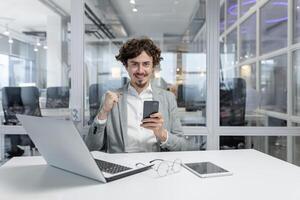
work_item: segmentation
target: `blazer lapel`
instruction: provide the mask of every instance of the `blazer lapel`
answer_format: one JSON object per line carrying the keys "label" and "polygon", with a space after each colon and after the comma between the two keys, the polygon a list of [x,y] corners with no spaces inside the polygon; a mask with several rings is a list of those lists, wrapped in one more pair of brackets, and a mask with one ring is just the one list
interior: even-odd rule
{"label": "blazer lapel", "polygon": [[154,86],[152,86],[153,98],[153,100],[158,101],[159,101],[159,112],[162,113],[162,100],[161,95],[158,89]]}
{"label": "blazer lapel", "polygon": [[121,126],[121,134],[123,141],[123,150],[125,153],[125,149],[127,138],[127,98],[128,84],[127,84],[121,89],[122,95],[120,97],[118,105],[119,113],[119,118]]}

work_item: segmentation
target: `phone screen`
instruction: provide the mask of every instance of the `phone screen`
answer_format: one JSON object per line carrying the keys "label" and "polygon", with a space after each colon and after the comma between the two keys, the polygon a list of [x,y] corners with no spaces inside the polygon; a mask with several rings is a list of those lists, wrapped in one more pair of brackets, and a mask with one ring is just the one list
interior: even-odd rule
{"label": "phone screen", "polygon": [[143,115],[143,119],[148,118],[150,118],[150,115],[158,112],[159,110],[159,102],[157,101],[144,101]]}

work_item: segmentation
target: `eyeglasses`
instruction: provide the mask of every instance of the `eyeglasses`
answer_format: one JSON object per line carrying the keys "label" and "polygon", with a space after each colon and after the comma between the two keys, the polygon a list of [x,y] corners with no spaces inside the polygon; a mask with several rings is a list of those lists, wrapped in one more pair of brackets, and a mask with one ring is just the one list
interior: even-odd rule
{"label": "eyeglasses", "polygon": [[[180,172],[181,170],[182,163],[180,159],[176,159],[172,161],[165,160],[161,159],[155,159],[148,162],[154,164],[152,167],[153,171],[154,169],[160,177],[163,177],[167,175]],[[137,163],[136,166],[144,165],[146,164],[141,163]]]}

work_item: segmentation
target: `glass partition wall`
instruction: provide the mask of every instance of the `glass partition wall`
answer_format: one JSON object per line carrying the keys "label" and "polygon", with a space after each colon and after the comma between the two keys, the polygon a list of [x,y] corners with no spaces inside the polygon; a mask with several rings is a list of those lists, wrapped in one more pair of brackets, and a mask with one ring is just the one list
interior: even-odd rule
{"label": "glass partition wall", "polygon": [[28,151],[27,146],[33,147],[34,146],[26,135],[15,115],[16,113],[33,115],[38,116],[47,116],[62,119],[70,119],[70,114],[69,110],[71,70],[70,59],[70,6],[71,1],[67,1],[50,4],[45,1],[27,1],[13,0],[13,1],[0,1],[1,12],[0,15],[0,115],[1,122],[0,129],[0,160],[6,156],[27,155],[32,154]]}
{"label": "glass partition wall", "polygon": [[[206,127],[206,37],[205,14],[206,6],[205,1],[199,1],[193,0],[188,2],[180,1],[170,1],[160,4],[160,9],[157,9],[157,5],[142,0],[137,2],[121,1],[113,1],[107,2],[99,1],[95,2],[89,1],[84,2],[85,43],[84,47],[85,85],[85,124],[90,125],[93,121],[98,111],[101,99],[105,93],[109,90],[113,91],[127,84],[130,80],[125,67],[115,59],[121,45],[129,39],[136,37],[150,37],[162,51],[161,55],[163,58],[159,66],[156,66],[151,83],[152,85],[169,91],[173,93],[177,100],[179,115],[182,125],[186,127]],[[202,149],[206,142],[204,137],[191,134],[187,134],[190,140],[194,141],[195,149]],[[179,12],[186,9],[185,13]]]}
{"label": "glass partition wall", "polygon": [[[129,80],[126,69],[114,59],[121,45],[130,38],[148,36],[161,48],[163,60],[153,74],[152,84],[172,92],[176,97],[179,113],[185,136],[193,143],[195,150],[204,149],[224,149],[253,148],[287,161],[299,164],[299,143],[297,139],[299,134],[298,76],[299,60],[299,0],[286,1],[280,2],[272,0],[253,1],[245,0],[200,1],[196,0],[186,1],[181,0],[159,1],[159,5],[154,1],[125,1],[121,0],[107,1],[77,0],[79,1],[55,1],[55,7],[39,1],[28,7],[43,6],[29,12],[37,19],[48,18],[44,22],[24,28],[18,33],[18,20],[11,17],[4,12],[0,16],[1,27],[0,44],[0,88],[2,93],[4,86],[37,87],[39,92],[39,104],[42,116],[52,116],[65,119],[69,117],[70,109],[72,118],[81,133],[85,135],[97,112],[102,96],[108,90],[114,90],[125,85]],[[60,102],[64,108],[48,108],[57,101],[53,100],[47,104],[47,89],[51,87],[60,87],[70,92],[59,92],[55,89],[50,93],[64,98]],[[18,126],[1,125],[1,132],[25,134]],[[0,138],[0,147],[9,147],[10,140]],[[65,103],[68,96],[71,104],[66,107]],[[6,30],[11,30],[14,36],[8,36]],[[46,41],[48,49],[41,48]],[[2,111],[1,122],[5,123]],[[40,18],[38,12],[44,12]],[[70,26],[70,15],[72,19],[72,26]],[[37,45],[39,40],[41,46]]]}
{"label": "glass partition wall", "polygon": [[[196,143],[197,149],[203,149],[203,144],[207,144],[208,149],[219,149],[254,148],[290,162],[296,161],[294,150],[298,145],[290,135],[297,135],[300,131],[293,125],[300,121],[296,113],[297,107],[297,90],[295,82],[297,82],[298,28],[297,22],[299,13],[296,8],[300,1],[294,0],[290,6],[291,1],[278,2],[270,0],[258,1],[229,0],[221,1],[192,1],[186,2],[174,0],[160,4],[160,9],[151,10],[156,3],[152,2],[147,4],[143,1],[83,1],[84,17],[84,67],[85,71],[84,80],[84,123],[87,127],[92,121],[99,106],[100,97],[108,90],[113,90],[122,86],[129,81],[126,70],[120,63],[116,62],[114,57],[123,43],[128,39],[133,37],[146,36],[151,37],[161,49],[164,59],[153,75],[153,84],[173,92],[176,97],[181,121],[184,127],[184,134]],[[219,15],[211,14],[216,8],[220,9]],[[218,46],[214,43],[218,37],[220,42]],[[214,33],[220,33],[215,38]]]}
{"label": "glass partition wall", "polygon": [[[281,159],[291,162],[299,163],[297,137],[292,137],[287,135],[296,134],[300,132],[292,129],[299,120],[297,109],[298,102],[297,97],[297,90],[299,46],[298,33],[299,26],[297,22],[299,14],[299,1],[277,1],[273,0],[255,1],[233,1],[229,0],[220,2],[220,26],[227,24],[223,32],[220,30],[220,52],[221,56],[220,77],[220,126],[243,126],[246,134],[230,136],[230,133],[220,137],[220,148],[226,149],[232,147],[245,148],[254,148],[270,154]],[[230,88],[230,79],[241,82],[236,88]],[[225,110],[227,104],[236,108],[234,111],[230,109]],[[281,129],[278,127],[286,127],[286,129]],[[220,131],[222,134],[227,131]],[[238,117],[242,114],[243,117]]]}

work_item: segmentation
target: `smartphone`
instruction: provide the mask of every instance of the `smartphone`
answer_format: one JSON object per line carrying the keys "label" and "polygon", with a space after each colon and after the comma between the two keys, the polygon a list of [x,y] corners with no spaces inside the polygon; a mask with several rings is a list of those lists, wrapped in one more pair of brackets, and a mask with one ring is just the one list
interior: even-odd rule
{"label": "smartphone", "polygon": [[143,119],[148,118],[150,118],[150,115],[158,112],[159,110],[159,102],[157,101],[144,101],[143,115]]}
{"label": "smartphone", "polygon": [[196,163],[187,163],[183,164],[183,168],[184,167],[196,175],[203,178],[211,177],[222,176],[232,175],[232,172],[229,171],[210,162],[198,162]]}

